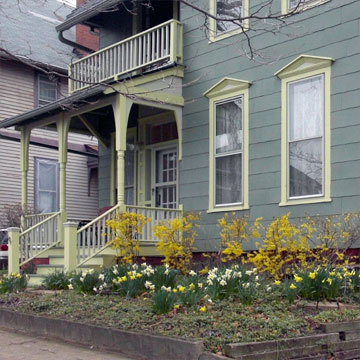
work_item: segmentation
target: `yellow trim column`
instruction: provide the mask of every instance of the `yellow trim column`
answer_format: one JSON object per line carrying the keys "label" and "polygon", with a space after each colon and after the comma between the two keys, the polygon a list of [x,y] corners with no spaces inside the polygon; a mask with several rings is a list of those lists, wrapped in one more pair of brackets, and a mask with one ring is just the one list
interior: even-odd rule
{"label": "yellow trim column", "polygon": [[123,95],[117,94],[113,103],[113,107],[115,123],[116,133],[115,138],[115,142],[117,157],[117,203],[120,205],[125,205],[125,162],[126,140],[128,118],[132,104],[132,101],[127,98]]}
{"label": "yellow trim column", "polygon": [[65,117],[64,113],[61,113],[56,123],[58,134],[58,139],[59,173],[59,206],[60,216],[58,230],[58,240],[63,241],[64,239],[63,224],[67,221],[66,206],[66,175],[67,153],[67,147],[68,135],[71,118]]}
{"label": "yellow trim column", "polygon": [[[21,127],[20,144],[20,148],[21,146],[20,153],[21,170],[22,178],[22,189],[21,202],[23,211],[26,211],[28,204],[28,178],[29,156],[29,145],[30,141],[31,129],[26,127]],[[21,221],[23,229],[25,228],[25,222],[23,216]]]}
{"label": "yellow trim column", "polygon": [[64,272],[68,273],[75,270],[77,265],[77,232],[78,222],[67,222],[63,224],[64,230]]}
{"label": "yellow trim column", "polygon": [[12,228],[8,228],[9,243],[8,262],[8,274],[15,273],[19,273],[20,271],[19,263],[20,253],[19,241],[20,239],[20,228],[14,227],[10,227]]}

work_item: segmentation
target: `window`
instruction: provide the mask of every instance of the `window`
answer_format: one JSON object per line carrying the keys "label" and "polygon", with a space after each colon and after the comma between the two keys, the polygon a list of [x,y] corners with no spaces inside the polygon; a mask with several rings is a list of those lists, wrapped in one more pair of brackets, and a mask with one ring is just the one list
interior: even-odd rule
{"label": "window", "polygon": [[214,15],[218,20],[210,18],[210,40],[214,41],[239,33],[248,28],[248,19],[242,20],[243,18],[248,16],[248,4],[249,0],[210,0],[210,13]]}
{"label": "window", "polygon": [[330,80],[331,76],[330,72],[332,59],[307,56],[302,55],[276,74],[282,79],[282,159],[281,176],[282,182],[281,201],[280,205],[286,205],[317,202],[330,201]]}
{"label": "window", "polygon": [[249,82],[233,79],[225,78],[204,94],[210,99],[210,130],[209,189],[209,212],[217,211],[240,210],[248,208],[248,94]]}
{"label": "window", "polygon": [[35,209],[36,213],[46,213],[58,211],[58,168],[58,164],[56,160],[52,160],[46,159],[35,158]]}
{"label": "window", "polygon": [[282,13],[285,14],[291,11],[299,9],[300,10],[304,10],[314,6],[322,4],[330,0],[282,0]]}
{"label": "window", "polygon": [[135,167],[135,136],[127,136],[125,158],[125,204],[130,205],[135,205],[134,199]]}
{"label": "window", "polygon": [[55,101],[57,100],[57,82],[51,80],[47,77],[43,75],[38,75],[38,93],[37,91],[38,99],[38,106],[40,107]]}

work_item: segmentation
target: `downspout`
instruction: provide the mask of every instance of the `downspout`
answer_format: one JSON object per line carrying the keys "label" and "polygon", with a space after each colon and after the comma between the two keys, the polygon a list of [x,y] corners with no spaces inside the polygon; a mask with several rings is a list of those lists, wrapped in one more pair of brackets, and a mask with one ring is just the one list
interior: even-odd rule
{"label": "downspout", "polygon": [[66,30],[60,30],[58,36],[59,40],[63,43],[73,47],[87,52],[90,53],[94,52],[94,50],[80,44],[65,38],[63,35],[63,32]]}

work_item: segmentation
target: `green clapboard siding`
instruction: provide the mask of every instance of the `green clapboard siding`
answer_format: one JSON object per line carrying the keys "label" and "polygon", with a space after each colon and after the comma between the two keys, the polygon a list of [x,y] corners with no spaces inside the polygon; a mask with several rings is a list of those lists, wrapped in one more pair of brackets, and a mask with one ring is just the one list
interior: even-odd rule
{"label": "green clapboard siding", "polygon": [[[210,44],[199,24],[203,24],[203,16],[185,5],[181,5],[181,20],[184,24],[184,61],[186,66],[184,82],[187,86],[183,88],[183,96],[187,102],[183,115],[183,158],[180,165],[180,201],[186,210],[202,211],[202,221],[203,225],[197,244],[198,250],[215,250],[219,244],[217,221],[224,213],[207,213],[209,186],[209,100],[202,94],[224,77],[229,77],[252,82],[249,92],[249,199],[250,209],[239,213],[249,215],[251,221],[260,216],[267,222],[282,214],[290,212],[294,218],[310,214],[328,215],[360,210],[360,39],[359,24],[360,2],[355,0],[333,0],[324,4],[307,10],[289,19],[294,27],[284,27],[281,35],[248,31],[254,47],[266,57],[257,61],[252,61],[243,56],[244,34],[239,34]],[[301,54],[334,58],[331,83],[331,194],[332,202],[324,203],[280,207],[280,190],[281,92],[281,80],[273,75]],[[195,5],[205,9],[209,8],[209,0],[198,0]],[[273,9],[280,11],[280,0],[274,2]],[[250,1],[255,7],[261,0]],[[253,249],[255,244],[249,243],[246,248]]]}

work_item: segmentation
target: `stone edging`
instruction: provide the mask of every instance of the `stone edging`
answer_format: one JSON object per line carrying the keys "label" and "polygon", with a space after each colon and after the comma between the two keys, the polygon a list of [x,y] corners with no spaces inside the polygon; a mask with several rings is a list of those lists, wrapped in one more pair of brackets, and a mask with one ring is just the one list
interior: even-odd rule
{"label": "stone edging", "polygon": [[333,353],[336,359],[353,359],[355,355],[360,354],[360,321],[355,321],[333,324],[323,324],[322,329],[325,334],[317,334],[303,337],[251,343],[229,344],[225,345],[225,352],[228,357],[205,352],[203,341],[194,341],[134,332],[58,319],[20,313],[3,309],[0,309],[0,327],[23,332],[27,334],[46,337],[93,347],[102,350],[113,351],[142,360],[230,360],[234,358],[246,360],[259,360],[290,359],[297,355],[299,359],[306,359],[311,354],[316,355],[311,359],[328,359],[326,354]]}
{"label": "stone edging", "polygon": [[49,318],[40,316],[31,315],[0,309],[0,326],[6,328],[23,332],[33,335],[42,336],[54,339],[91,346],[95,348],[118,352],[127,356],[131,356],[143,360],[198,360],[203,351],[204,346],[201,341],[193,341],[133,332],[120,330],[111,328],[74,322],[66,320]]}

